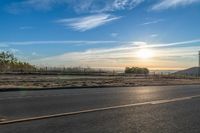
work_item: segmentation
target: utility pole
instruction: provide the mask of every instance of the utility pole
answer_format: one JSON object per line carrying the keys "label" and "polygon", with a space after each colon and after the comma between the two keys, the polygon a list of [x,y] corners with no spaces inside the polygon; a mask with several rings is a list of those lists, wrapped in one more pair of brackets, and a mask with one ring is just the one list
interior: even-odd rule
{"label": "utility pole", "polygon": [[199,52],[199,58],[198,71],[198,75],[200,78],[200,50]]}

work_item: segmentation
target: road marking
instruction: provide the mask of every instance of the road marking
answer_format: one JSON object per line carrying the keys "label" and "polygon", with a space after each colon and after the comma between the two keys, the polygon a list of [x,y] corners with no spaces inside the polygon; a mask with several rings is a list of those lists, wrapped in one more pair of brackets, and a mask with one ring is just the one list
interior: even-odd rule
{"label": "road marking", "polygon": [[122,105],[106,107],[94,109],[91,109],[79,111],[63,113],[48,115],[41,116],[28,118],[19,119],[13,120],[1,121],[0,124],[1,125],[11,124],[18,123],[26,122],[31,121],[46,119],[54,118],[58,117],[67,116],[76,115],[80,114],[89,113],[108,110],[114,109],[118,109],[121,108],[130,107],[146,105],[152,105],[168,103],[173,102],[188,100],[195,98],[199,98],[200,96],[200,95],[197,95],[193,96],[183,97],[170,99],[162,100],[152,101],[148,102],[138,103]]}
{"label": "road marking", "polygon": [[0,118],[0,122],[6,121],[6,119],[2,118],[1,120]]}
{"label": "road marking", "polygon": [[48,96],[54,97],[63,96],[67,96],[69,95],[60,94],[57,94],[53,95],[45,95],[31,96],[16,96],[12,97],[0,98],[1,102],[3,100],[7,100],[20,99],[33,98],[38,98],[43,97],[41,98],[46,97],[50,97]]}
{"label": "road marking", "polygon": [[172,102],[179,101],[188,100],[193,98],[189,97],[184,97],[182,98],[176,98],[168,100],[164,100],[154,101],[150,103],[152,104],[159,104]]}
{"label": "road marking", "polygon": [[[37,98],[52,97],[67,96],[73,96],[88,95],[101,94],[105,94],[105,92],[97,92],[93,93],[81,93],[75,94],[77,93],[69,94],[56,94],[50,95],[44,94],[33,96],[29,95],[25,96],[16,96],[10,97],[0,98],[0,101],[5,100],[21,99],[33,98]],[[123,92],[114,92],[117,93],[121,93],[119,94],[123,93],[127,93],[125,91]],[[108,93],[107,91],[106,93]]]}

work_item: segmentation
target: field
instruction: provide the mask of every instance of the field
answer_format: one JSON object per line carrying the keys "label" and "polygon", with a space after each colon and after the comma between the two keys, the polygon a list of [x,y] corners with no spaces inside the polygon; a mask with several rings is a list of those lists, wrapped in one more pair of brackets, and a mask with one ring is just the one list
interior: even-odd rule
{"label": "field", "polygon": [[0,75],[0,89],[38,89],[49,88],[47,89],[54,88],[71,88],[98,87],[123,87],[144,86],[155,86],[180,85],[189,85],[200,84],[200,79],[194,78],[177,78],[165,76],[112,76],[86,76],[64,75],[10,75],[5,74],[7,75]]}

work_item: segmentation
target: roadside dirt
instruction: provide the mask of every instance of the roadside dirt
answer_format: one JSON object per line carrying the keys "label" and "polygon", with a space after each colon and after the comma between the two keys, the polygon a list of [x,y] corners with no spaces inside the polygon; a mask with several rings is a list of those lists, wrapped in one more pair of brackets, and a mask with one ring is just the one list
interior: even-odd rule
{"label": "roadside dirt", "polygon": [[189,85],[200,84],[200,79],[172,79],[168,78],[148,77],[142,77],[122,76],[72,76],[46,75],[0,75],[0,89],[24,88],[30,89],[47,88],[62,88],[67,87],[65,88],[86,87],[123,87],[144,86],[158,86],[177,85]]}

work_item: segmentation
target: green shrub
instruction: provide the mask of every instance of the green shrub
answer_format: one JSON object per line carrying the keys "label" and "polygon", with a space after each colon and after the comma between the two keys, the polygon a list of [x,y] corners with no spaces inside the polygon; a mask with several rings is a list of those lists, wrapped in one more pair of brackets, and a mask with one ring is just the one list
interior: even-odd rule
{"label": "green shrub", "polygon": [[146,68],[132,67],[126,67],[125,69],[125,73],[128,74],[149,74],[149,70]]}

